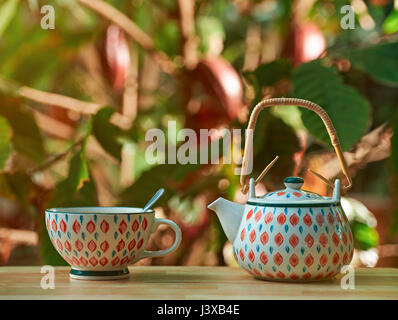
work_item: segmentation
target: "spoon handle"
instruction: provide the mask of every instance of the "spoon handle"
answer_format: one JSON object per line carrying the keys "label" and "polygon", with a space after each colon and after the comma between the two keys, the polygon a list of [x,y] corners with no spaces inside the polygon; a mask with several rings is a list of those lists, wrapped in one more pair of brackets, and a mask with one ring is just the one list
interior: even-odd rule
{"label": "spoon handle", "polygon": [[164,188],[162,188],[158,190],[154,195],[147,203],[144,207],[143,210],[144,211],[146,211],[161,197],[164,192]]}

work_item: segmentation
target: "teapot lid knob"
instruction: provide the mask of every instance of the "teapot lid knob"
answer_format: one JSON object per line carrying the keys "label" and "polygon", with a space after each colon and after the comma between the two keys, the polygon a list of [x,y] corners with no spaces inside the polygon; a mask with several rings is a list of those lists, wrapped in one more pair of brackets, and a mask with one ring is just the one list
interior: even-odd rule
{"label": "teapot lid knob", "polygon": [[298,190],[301,189],[302,185],[304,184],[304,180],[300,177],[288,177],[284,179],[284,183],[286,187],[286,188],[290,189],[294,189]]}

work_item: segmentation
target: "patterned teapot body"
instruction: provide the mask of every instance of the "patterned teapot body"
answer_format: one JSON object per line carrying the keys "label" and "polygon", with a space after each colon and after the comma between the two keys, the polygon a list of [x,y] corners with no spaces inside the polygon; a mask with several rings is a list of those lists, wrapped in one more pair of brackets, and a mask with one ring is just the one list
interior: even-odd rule
{"label": "patterned teapot body", "polygon": [[[272,280],[319,280],[332,277],[340,272],[342,266],[349,264],[353,254],[353,238],[349,223],[343,211],[338,198],[328,200],[316,194],[300,190],[297,186],[302,184],[302,179],[293,177],[285,179],[286,189],[268,194],[264,199],[268,200],[269,204],[258,202],[251,197],[246,205],[243,218],[233,245],[235,259],[241,267],[257,278]],[[339,183],[337,179],[335,190],[339,190]],[[296,180],[300,183],[288,183]]]}
{"label": "patterned teapot body", "polygon": [[[232,221],[238,214],[236,205],[222,198],[218,206],[210,205],[217,213],[226,232],[233,245],[234,256],[238,264],[245,270],[257,278],[265,280],[288,281],[322,280],[330,278],[339,273],[342,267],[349,264],[352,259],[354,246],[352,233],[347,219],[340,204],[340,181],[336,179],[333,197],[323,197],[317,194],[302,190],[303,179],[296,177],[285,178],[286,189],[270,193],[261,198],[257,198],[254,193],[254,181],[250,180],[249,198],[246,205],[241,207],[239,224],[235,226],[235,236],[231,236],[231,232],[225,229],[234,229]],[[230,219],[229,223],[224,219]]]}

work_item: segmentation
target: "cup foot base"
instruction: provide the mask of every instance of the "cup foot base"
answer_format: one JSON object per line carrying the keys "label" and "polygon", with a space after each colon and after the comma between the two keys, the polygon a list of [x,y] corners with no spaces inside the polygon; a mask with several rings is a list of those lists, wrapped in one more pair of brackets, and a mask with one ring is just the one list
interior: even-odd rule
{"label": "cup foot base", "polygon": [[126,268],[121,270],[105,271],[92,271],[76,270],[72,268],[70,272],[70,278],[74,279],[85,280],[96,280],[94,281],[102,280],[111,280],[124,279],[129,277],[129,270]]}

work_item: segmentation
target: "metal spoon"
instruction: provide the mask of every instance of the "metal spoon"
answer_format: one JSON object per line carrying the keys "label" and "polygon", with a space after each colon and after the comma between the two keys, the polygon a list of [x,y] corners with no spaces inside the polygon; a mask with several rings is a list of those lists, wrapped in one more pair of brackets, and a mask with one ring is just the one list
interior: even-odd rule
{"label": "metal spoon", "polygon": [[162,195],[164,193],[164,189],[162,188],[158,190],[154,195],[147,203],[144,207],[143,210],[143,211],[147,211]]}

